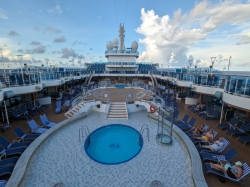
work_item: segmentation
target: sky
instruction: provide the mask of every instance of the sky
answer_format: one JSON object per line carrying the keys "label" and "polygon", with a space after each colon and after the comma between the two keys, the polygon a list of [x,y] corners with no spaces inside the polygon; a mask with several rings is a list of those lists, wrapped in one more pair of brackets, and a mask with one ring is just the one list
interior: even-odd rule
{"label": "sky", "polygon": [[10,0],[6,1],[0,0],[0,68],[13,68],[20,66],[20,62],[16,55],[23,55],[21,65],[25,64],[38,66],[47,65],[45,58],[49,59],[48,65],[63,66],[73,66],[78,67],[85,62],[106,62],[105,53],[107,41],[111,41],[115,38],[119,38],[118,31],[120,22],[125,24],[125,47],[130,47],[133,41],[137,41],[139,45],[138,49],[139,55],[138,62],[146,62],[159,63],[161,67],[187,67],[191,61],[192,66],[207,67],[211,65],[211,57],[216,57],[214,68],[220,70],[228,70],[228,64],[230,58],[230,70],[250,71],[250,0],[229,0],[225,1],[215,0],[190,0],[186,1],[180,0],[91,0],[72,1],[64,0],[40,0]]}

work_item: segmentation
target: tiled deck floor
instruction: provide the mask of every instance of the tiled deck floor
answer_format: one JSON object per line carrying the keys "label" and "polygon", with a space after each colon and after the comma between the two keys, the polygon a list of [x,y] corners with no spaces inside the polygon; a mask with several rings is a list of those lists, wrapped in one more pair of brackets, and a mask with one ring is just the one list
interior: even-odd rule
{"label": "tiled deck floor", "polygon": [[[189,156],[185,147],[178,136],[174,135],[173,141],[172,145],[164,146],[158,143],[155,138],[157,130],[157,123],[153,120],[148,118],[146,110],[129,114],[129,120],[107,120],[105,114],[95,112],[89,113],[88,117],[80,119],[61,129],[57,132],[40,146],[32,158],[25,175],[21,187],[46,186],[51,186],[57,182],[62,182],[67,186],[97,187],[115,186],[132,186],[136,187],[145,186],[150,186],[150,183],[155,180],[161,181],[166,186],[171,186],[175,187],[184,186],[194,186],[190,171],[191,167]],[[89,158],[85,152],[83,146],[86,136],[79,141],[78,134],[79,127],[86,125],[91,132],[97,128],[109,124],[126,124],[140,131],[142,124],[148,124],[150,129],[150,140],[148,141],[144,132],[144,144],[142,150],[136,157],[129,161],[118,165],[104,165],[96,162]]]}
{"label": "tiled deck floor", "polygon": [[[239,160],[243,162],[247,162],[250,166],[250,146],[249,144],[245,146],[240,142],[236,142],[236,137],[231,137],[220,130],[216,128],[214,129],[218,131],[219,134],[216,137],[223,136],[231,142],[230,147],[233,147],[240,153],[232,160],[235,161]],[[245,185],[239,184],[234,183],[229,181],[226,181],[226,183],[220,183],[217,176],[216,176],[212,174],[207,174],[209,175],[205,175],[205,178],[209,187],[241,187],[246,186],[244,187],[250,186],[250,177],[247,177]],[[195,126],[197,126],[202,123],[205,122],[211,127],[215,127],[215,125],[220,121],[216,120],[204,121],[203,119],[195,115],[189,110],[188,110],[186,105],[185,107],[184,101],[178,101],[179,103],[180,117],[183,117],[186,113],[192,116],[196,117],[197,121],[196,120]],[[51,121],[58,122],[65,120],[67,118],[62,114],[63,113],[54,115],[55,104],[54,102],[49,109],[45,112]],[[13,118],[10,122],[14,129],[15,128],[19,126],[26,132],[24,133],[28,133],[29,131],[28,125],[27,125],[25,120],[13,120]],[[16,136],[12,130],[8,130],[7,132],[1,132],[1,135],[5,136],[9,141],[12,141]],[[40,121],[38,115],[33,118],[39,123]],[[2,176],[4,177],[0,177],[0,179],[8,179],[8,176]]]}

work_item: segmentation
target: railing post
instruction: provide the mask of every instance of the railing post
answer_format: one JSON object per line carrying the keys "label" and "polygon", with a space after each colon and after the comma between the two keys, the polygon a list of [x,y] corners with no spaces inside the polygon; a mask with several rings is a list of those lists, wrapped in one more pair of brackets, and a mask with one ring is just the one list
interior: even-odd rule
{"label": "railing post", "polygon": [[248,76],[245,83],[244,92],[244,97],[245,95],[246,89],[248,81]]}
{"label": "railing post", "polygon": [[235,92],[234,92],[236,95],[236,91],[238,83],[238,79],[237,78],[235,88]]}

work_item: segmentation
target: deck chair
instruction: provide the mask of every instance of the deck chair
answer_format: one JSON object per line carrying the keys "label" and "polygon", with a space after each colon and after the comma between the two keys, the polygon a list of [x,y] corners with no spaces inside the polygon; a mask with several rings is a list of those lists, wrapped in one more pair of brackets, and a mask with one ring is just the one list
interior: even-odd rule
{"label": "deck chair", "polygon": [[[197,139],[193,138],[190,139],[192,140],[194,144],[208,143],[209,143],[209,142]],[[213,135],[215,138],[218,133],[217,131],[213,130]]]}
{"label": "deck chair", "polygon": [[26,119],[31,118],[31,116],[27,114],[20,114],[16,109],[12,109],[12,113],[14,117],[15,118],[22,119]]}
{"label": "deck chair", "polygon": [[13,144],[8,141],[4,136],[0,136],[0,143],[5,149],[9,149],[21,147],[27,147],[29,146],[31,142],[27,142],[15,143]]}
{"label": "deck chair", "polygon": [[3,159],[5,160],[0,160],[0,168],[12,165],[15,165],[19,158],[20,157],[10,157],[12,158]]}
{"label": "deck chair", "polygon": [[44,109],[48,109],[50,107],[47,105],[41,105],[39,101],[35,101],[35,103],[36,107],[41,109],[41,107],[44,111]]}
{"label": "deck chair", "polygon": [[2,129],[6,132],[8,129],[12,128],[13,129],[11,125],[9,124],[0,124],[0,129]]}
{"label": "deck chair", "polygon": [[14,129],[15,134],[19,137],[17,138],[19,138],[23,141],[31,141],[37,138],[40,134],[25,134],[20,127],[16,127],[18,128]]}
{"label": "deck chair", "polygon": [[240,128],[236,129],[229,129],[225,131],[227,133],[231,136],[235,135],[237,136],[244,135],[248,135],[248,130],[250,130],[250,124],[248,123],[244,123]]}
{"label": "deck chair", "polygon": [[243,142],[243,145],[245,145],[245,144],[250,142],[250,136],[241,136],[237,138],[236,141],[241,140],[239,141]]}
{"label": "deck chair", "polygon": [[219,112],[220,111],[216,110],[210,115],[211,114],[206,114],[201,117],[206,120],[207,119],[217,119]]}
{"label": "deck chair", "polygon": [[238,153],[233,147],[229,149],[225,154],[221,155],[211,154],[213,153],[201,152],[200,154],[202,162],[203,161],[213,161],[217,162],[219,157],[224,157],[224,160],[231,161]]}
{"label": "deck chair", "polygon": [[27,110],[24,105],[21,105],[20,108],[23,114],[30,115],[31,115],[35,116],[37,113],[37,111],[31,111],[33,110],[29,111]]}
{"label": "deck chair", "polygon": [[185,131],[191,129],[194,125],[196,121],[196,119],[195,118],[191,118],[191,121],[190,119],[189,123],[181,125],[177,125],[181,130]]}
{"label": "deck chair", "polygon": [[233,179],[226,175],[221,171],[216,170],[212,168],[211,168],[209,163],[208,163],[203,166],[205,166],[206,174],[211,173],[212,173],[219,176],[224,178],[233,182],[237,182],[244,183],[244,179],[250,174],[250,169],[248,165],[246,164],[248,163],[243,163],[242,168],[243,166],[243,174],[241,178],[237,179]]}
{"label": "deck chair", "polygon": [[208,107],[207,105],[206,110],[201,111],[197,111],[196,114],[200,116],[207,114],[209,114],[211,111],[212,109],[209,105]]}
{"label": "deck chair", "polygon": [[42,109],[35,108],[31,103],[28,103],[28,107],[31,111],[40,113],[42,110]]}
{"label": "deck chair", "polygon": [[237,124],[238,120],[237,118],[231,118],[230,122],[226,124],[217,124],[216,127],[222,130],[223,129],[228,129],[235,128]]}
{"label": "deck chair", "polygon": [[58,124],[55,124],[57,123],[51,122],[49,121],[45,113],[42,115],[40,115],[40,119],[41,119],[43,125],[47,127],[52,127]]}
{"label": "deck chair", "polygon": [[190,116],[186,114],[183,118],[183,119],[179,121],[174,123],[176,126],[183,124],[186,124],[189,117]]}
{"label": "deck chair", "polygon": [[8,167],[0,168],[0,176],[6,175],[7,174],[11,175],[11,174],[13,171],[15,166],[6,166]]}
{"label": "deck chair", "polygon": [[61,106],[61,101],[57,101],[56,103],[56,107],[55,112],[57,114],[61,112],[62,104]]}
{"label": "deck chair", "polygon": [[201,103],[199,102],[195,103],[197,104],[190,105],[186,108],[191,109],[196,107]]}
{"label": "deck chair", "polygon": [[220,149],[216,152],[213,151],[209,149],[200,147],[201,146],[197,146],[197,149],[199,153],[205,152],[209,153],[213,153],[217,154],[222,153],[229,145],[231,143],[224,138],[223,139],[223,144],[221,148],[222,149]]}
{"label": "deck chair", "polygon": [[208,131],[210,127],[209,126],[205,124],[204,128],[204,132],[200,135],[198,134],[194,134],[194,132],[192,131],[185,132],[187,136],[193,136],[191,135],[197,136],[201,136],[205,135],[207,131]]}
{"label": "deck chair", "polygon": [[0,154],[4,154],[4,152],[6,156],[7,156],[18,155],[16,154],[20,155],[25,151],[26,147],[20,147],[8,149],[3,149],[0,145]]}
{"label": "deck chair", "polygon": [[40,134],[46,131],[48,129],[44,128],[40,127],[42,126],[37,125],[37,124],[33,119],[27,122],[28,126],[29,124],[30,130],[31,132],[36,134]]}
{"label": "deck chair", "polygon": [[5,180],[0,180],[0,187],[5,187],[5,186],[7,183],[7,181]]}

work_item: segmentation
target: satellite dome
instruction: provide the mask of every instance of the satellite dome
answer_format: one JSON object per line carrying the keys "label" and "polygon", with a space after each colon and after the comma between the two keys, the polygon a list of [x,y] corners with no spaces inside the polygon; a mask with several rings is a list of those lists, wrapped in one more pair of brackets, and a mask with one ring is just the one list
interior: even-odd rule
{"label": "satellite dome", "polygon": [[109,51],[113,49],[113,45],[112,41],[108,41],[106,44],[107,51],[108,49]]}
{"label": "satellite dome", "polygon": [[133,51],[137,51],[138,47],[138,43],[135,41],[134,40],[131,44],[131,47]]}
{"label": "satellite dome", "polygon": [[116,49],[118,49],[119,42],[117,38],[114,38],[113,43],[113,47]]}

